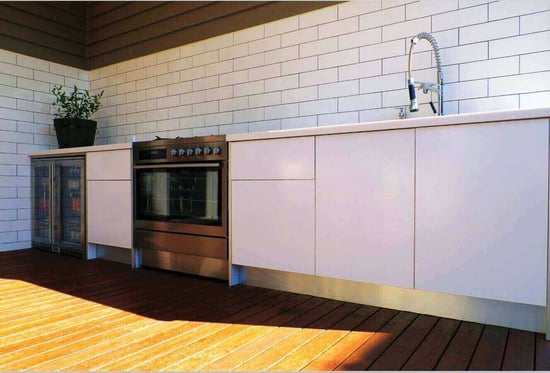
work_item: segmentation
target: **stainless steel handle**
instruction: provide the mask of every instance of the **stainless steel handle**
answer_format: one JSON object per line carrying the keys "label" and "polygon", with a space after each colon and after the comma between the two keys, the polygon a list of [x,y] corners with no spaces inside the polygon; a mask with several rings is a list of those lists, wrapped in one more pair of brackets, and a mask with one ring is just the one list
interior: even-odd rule
{"label": "stainless steel handle", "polygon": [[135,164],[134,169],[153,169],[174,168],[189,168],[212,167],[220,167],[222,166],[218,163],[179,163],[177,164],[165,164],[143,165],[136,165]]}

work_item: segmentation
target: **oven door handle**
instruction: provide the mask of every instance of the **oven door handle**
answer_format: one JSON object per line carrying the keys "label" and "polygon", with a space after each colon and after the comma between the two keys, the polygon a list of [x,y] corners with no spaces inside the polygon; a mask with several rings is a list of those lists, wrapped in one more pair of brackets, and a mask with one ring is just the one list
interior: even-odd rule
{"label": "oven door handle", "polygon": [[212,167],[221,167],[221,164],[217,163],[179,163],[177,164],[166,164],[144,165],[136,165],[135,164],[134,169],[149,169],[170,168],[189,168]]}

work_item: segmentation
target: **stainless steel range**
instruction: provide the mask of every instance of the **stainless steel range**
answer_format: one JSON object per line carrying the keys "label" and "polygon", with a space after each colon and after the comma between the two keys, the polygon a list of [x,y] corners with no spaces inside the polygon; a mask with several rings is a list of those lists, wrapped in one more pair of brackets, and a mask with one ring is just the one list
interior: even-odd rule
{"label": "stainless steel range", "polygon": [[203,137],[164,139],[133,143],[134,163],[134,246],[139,254],[141,265],[223,279],[228,279],[227,166],[227,143],[224,135]]}

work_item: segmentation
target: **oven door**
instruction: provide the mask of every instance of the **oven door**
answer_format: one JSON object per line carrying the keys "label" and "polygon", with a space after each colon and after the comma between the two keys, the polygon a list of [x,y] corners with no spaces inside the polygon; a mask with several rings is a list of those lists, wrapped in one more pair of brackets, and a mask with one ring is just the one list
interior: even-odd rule
{"label": "oven door", "polygon": [[155,231],[181,233],[219,237],[227,237],[227,205],[226,167],[225,162],[214,162],[210,163],[188,163],[157,165],[134,165],[134,215],[134,228]]}

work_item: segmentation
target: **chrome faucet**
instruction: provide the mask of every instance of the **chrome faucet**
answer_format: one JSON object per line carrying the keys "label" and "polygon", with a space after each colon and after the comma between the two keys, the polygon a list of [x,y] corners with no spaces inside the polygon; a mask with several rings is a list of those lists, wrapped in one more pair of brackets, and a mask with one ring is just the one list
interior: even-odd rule
{"label": "chrome faucet", "polygon": [[[411,44],[409,49],[408,62],[408,86],[410,101],[410,111],[414,112],[418,111],[418,104],[416,98],[415,88],[422,90],[424,94],[430,92],[436,92],[438,96],[438,108],[436,109],[432,101],[430,101],[430,105],[434,113],[440,116],[443,115],[443,76],[441,66],[441,60],[439,47],[435,38],[429,33],[425,32],[421,32],[411,39]],[[422,39],[427,40],[431,45],[434,51],[437,68],[437,83],[415,81],[411,74],[411,60],[413,47]]]}

